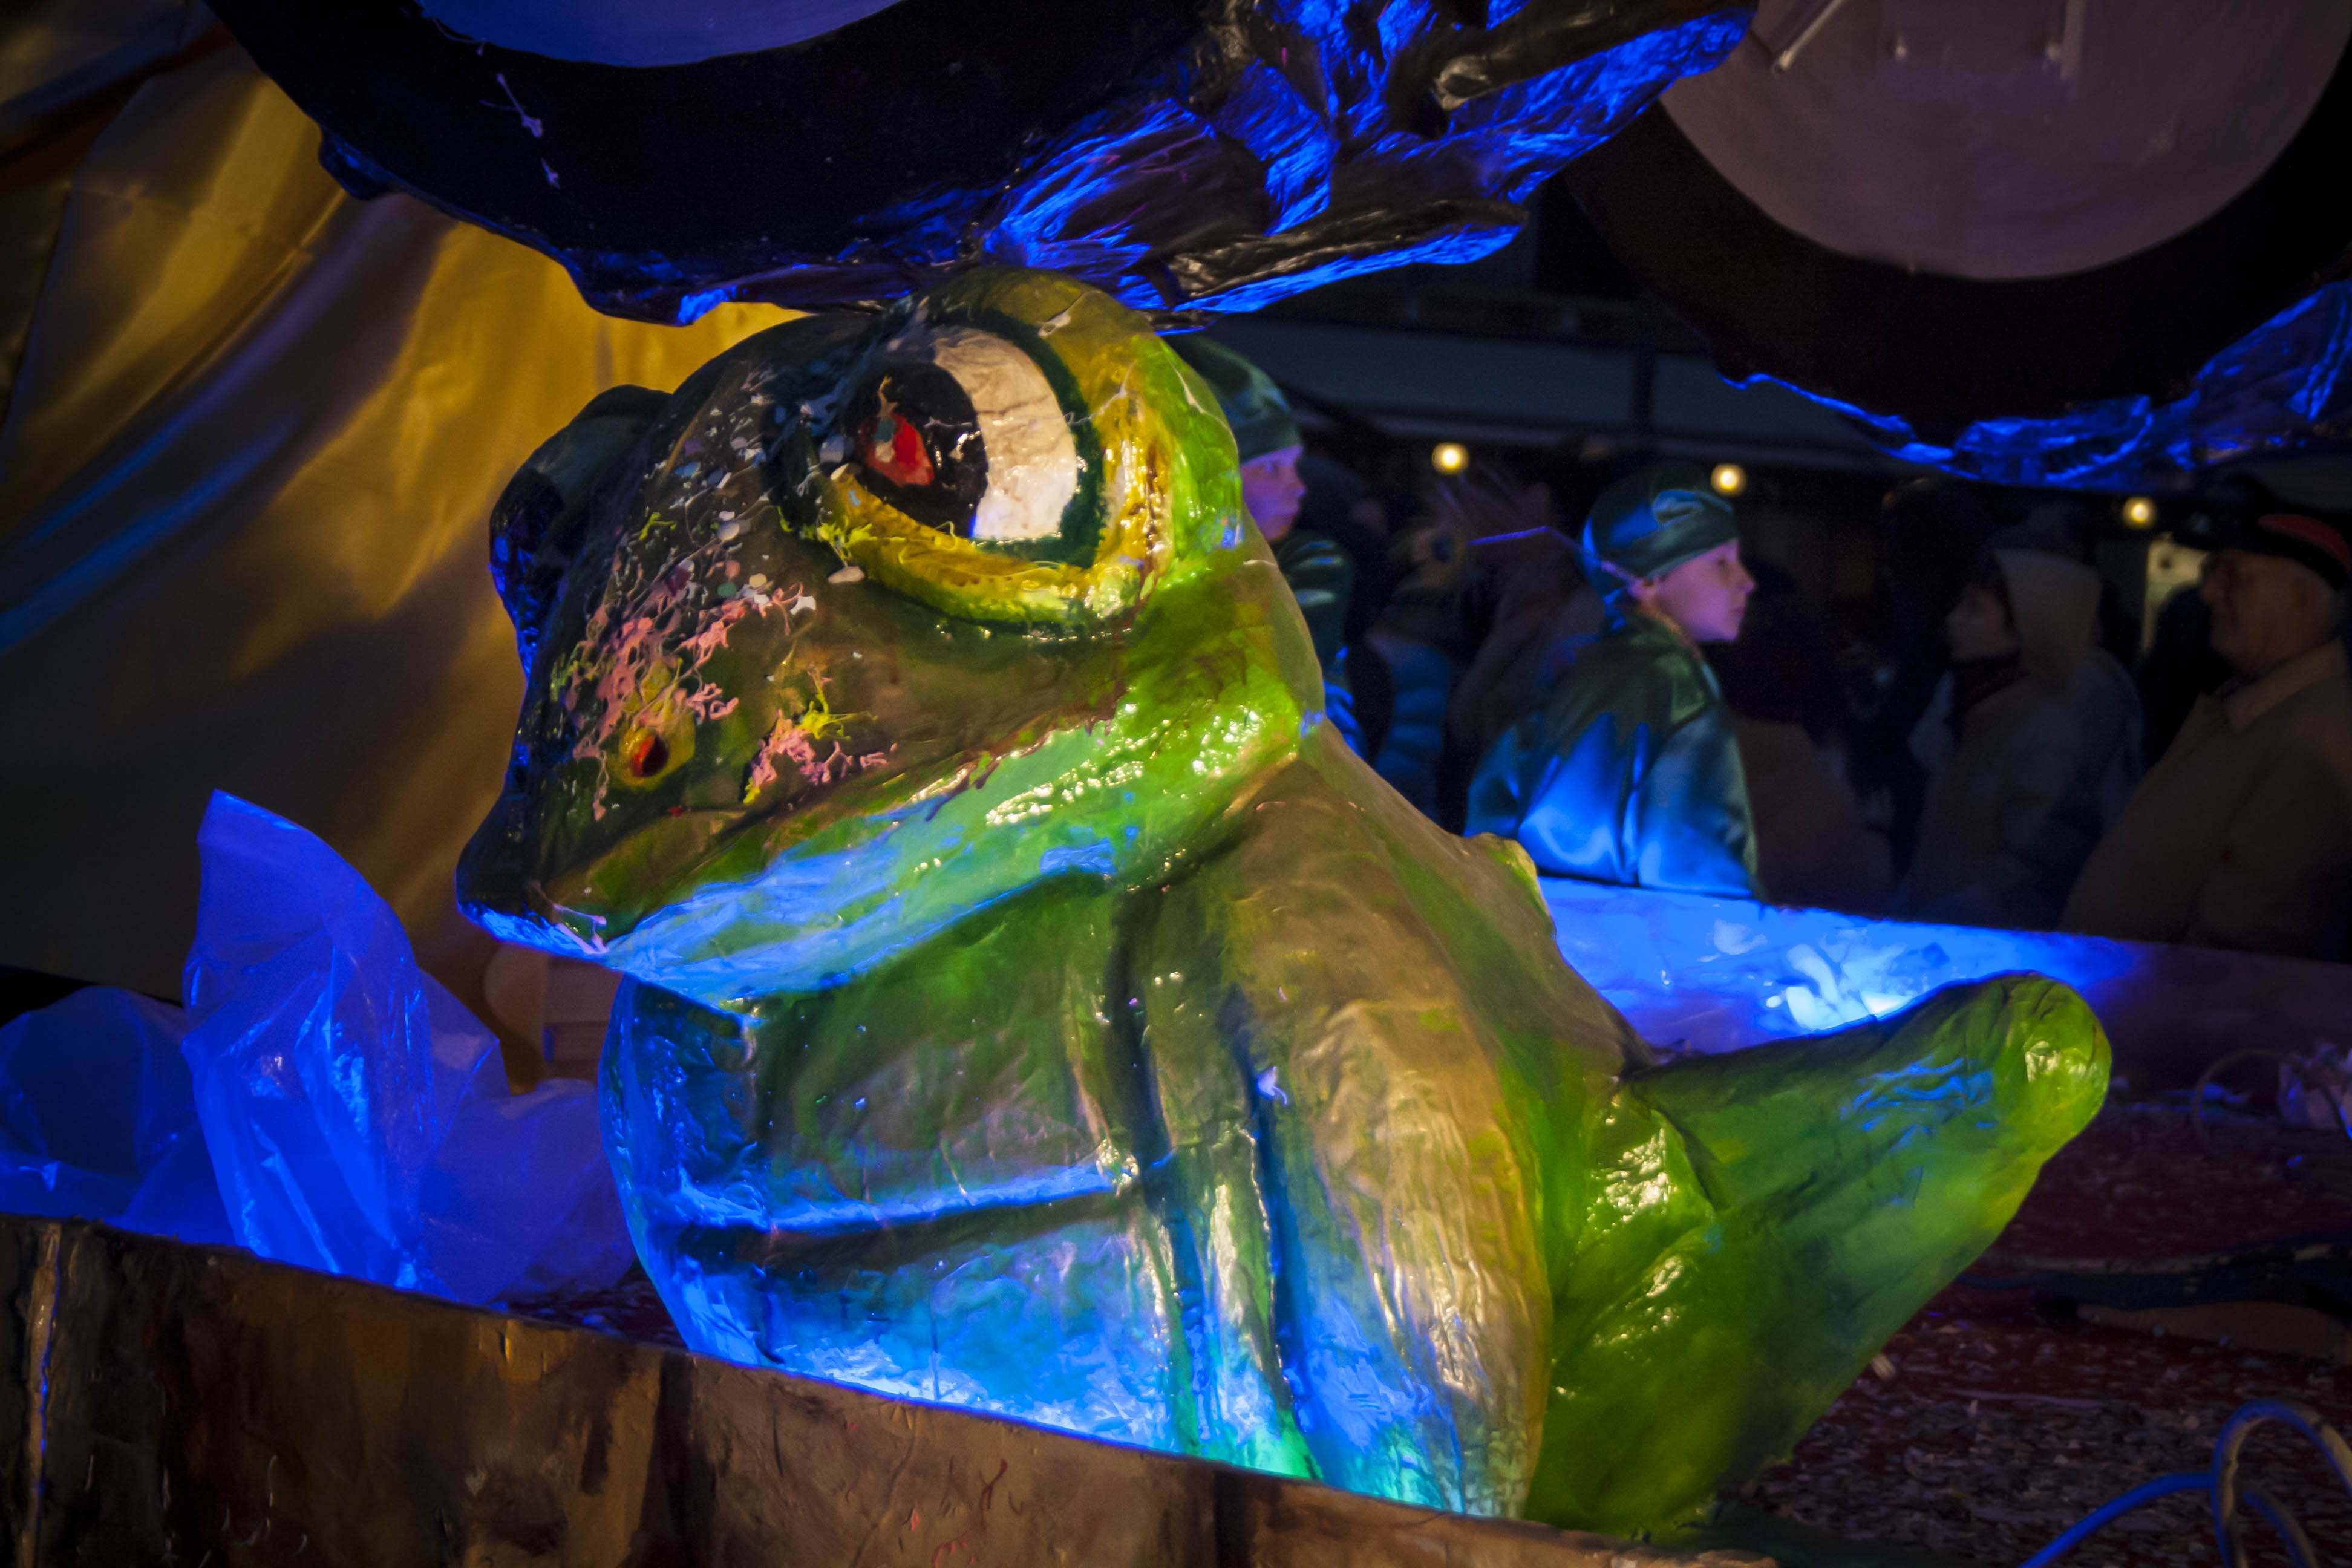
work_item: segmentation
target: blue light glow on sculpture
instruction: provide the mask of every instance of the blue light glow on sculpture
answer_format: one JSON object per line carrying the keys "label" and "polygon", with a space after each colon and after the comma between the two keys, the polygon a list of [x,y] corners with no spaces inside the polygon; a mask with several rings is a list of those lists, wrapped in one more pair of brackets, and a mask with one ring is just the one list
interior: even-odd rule
{"label": "blue light glow on sculpture", "polygon": [[[466,907],[501,934],[625,970],[600,1071],[605,1136],[636,1250],[691,1346],[714,1354],[1438,1507],[1634,1531],[1681,1521],[1792,1442],[1896,1326],[1983,1246],[2104,1091],[2106,1042],[2078,996],[2030,975],[1951,987],[1884,1024],[1664,1067],[1561,956],[1529,862],[1516,844],[1448,836],[1395,795],[1318,716],[1324,682],[1308,630],[1264,542],[1241,521],[1236,449],[1209,390],[1132,310],[1066,277],[978,270],[876,315],[816,315],[757,336],[603,437],[551,440],[501,501],[502,584],[533,659],[509,788],[460,863]],[[1089,451],[1088,481],[1027,514],[1017,453]]]}

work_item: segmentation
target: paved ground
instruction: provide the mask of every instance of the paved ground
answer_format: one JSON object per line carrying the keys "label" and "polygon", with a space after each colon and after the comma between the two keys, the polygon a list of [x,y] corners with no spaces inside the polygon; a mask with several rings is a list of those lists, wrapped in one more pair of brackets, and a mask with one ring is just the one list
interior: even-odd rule
{"label": "paved ground", "polygon": [[[2167,1471],[2203,1468],[2221,1424],[2245,1400],[2273,1394],[2304,1400],[2352,1436],[2352,1370],[2207,1342],[2096,1326],[2037,1311],[2028,1293],[1948,1290],[1888,1345],[1885,1375],[1865,1376],[1816,1425],[1792,1459],[1748,1489],[1751,1505],[1860,1540],[1913,1546],[1989,1565],[2016,1564],[2097,1505]],[[2352,1227],[2352,1143],[2239,1118],[2197,1140],[2180,1107],[2116,1105],[2053,1163],[1989,1261],[2009,1257],[2130,1258],[2181,1256],[2255,1239]],[[2338,1564],[2352,1560],[2352,1502],[2302,1440],[2272,1426],[2251,1439],[2243,1472],[2298,1514],[2319,1550]],[[2108,1529],[2066,1559],[2083,1568],[2137,1568],[2219,1562],[2201,1497],[2185,1493]],[[2258,1530],[2251,1543],[2255,1563],[2287,1561]]]}

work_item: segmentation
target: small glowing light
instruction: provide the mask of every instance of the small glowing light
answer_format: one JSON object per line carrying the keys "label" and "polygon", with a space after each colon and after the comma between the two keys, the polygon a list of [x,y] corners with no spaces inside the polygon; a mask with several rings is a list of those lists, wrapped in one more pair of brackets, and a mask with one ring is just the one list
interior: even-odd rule
{"label": "small glowing light", "polygon": [[1717,465],[1710,475],[1710,483],[1716,491],[1727,497],[1737,496],[1744,492],[1748,484],[1748,473],[1739,464],[1727,462]]}
{"label": "small glowing light", "polygon": [[2158,519],[2158,507],[2151,498],[2143,496],[2132,496],[2122,504],[2121,515],[2126,525],[2136,529],[2143,529],[2152,526]]}
{"label": "small glowing light", "polygon": [[1468,467],[1469,454],[1465,446],[1451,441],[1436,444],[1431,454],[1432,466],[1441,474],[1451,475],[1461,473]]}

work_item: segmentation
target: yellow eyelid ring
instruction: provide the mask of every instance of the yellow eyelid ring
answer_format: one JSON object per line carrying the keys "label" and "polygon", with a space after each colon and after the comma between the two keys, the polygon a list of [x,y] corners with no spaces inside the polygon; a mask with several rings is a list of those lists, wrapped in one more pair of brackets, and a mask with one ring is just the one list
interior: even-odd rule
{"label": "yellow eyelid ring", "polygon": [[[1213,475],[1184,473],[1205,460],[1213,470],[1220,442],[1230,467],[1230,438],[1213,412],[1203,417],[1184,385],[1181,362],[1155,338],[1139,314],[1050,273],[992,271],[967,275],[924,296],[917,322],[936,331],[1016,323],[1077,396],[1098,469],[1089,489],[1097,515],[1090,560],[1055,562],[1013,553],[928,526],[861,481],[856,464],[832,463],[821,478],[816,532],[846,562],[888,589],[960,618],[1016,625],[1080,626],[1113,621],[1129,613],[1191,541],[1179,539],[1185,517],[1215,485]],[[1165,385],[1138,388],[1138,375]]]}
{"label": "yellow eyelid ring", "polygon": [[1127,489],[1133,500],[1104,522],[1097,560],[1085,566],[1021,560],[928,527],[874,495],[845,467],[827,477],[818,532],[840,555],[882,585],[945,613],[969,619],[1031,625],[1077,626],[1112,620],[1131,609],[1166,550],[1166,531],[1158,518],[1163,509],[1146,484],[1119,483],[1116,468],[1105,499],[1111,501],[1114,489]]}

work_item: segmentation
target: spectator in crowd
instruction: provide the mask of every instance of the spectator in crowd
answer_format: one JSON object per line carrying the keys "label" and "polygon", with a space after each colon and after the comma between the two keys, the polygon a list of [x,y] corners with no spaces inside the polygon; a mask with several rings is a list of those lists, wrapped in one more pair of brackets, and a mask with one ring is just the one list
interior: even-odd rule
{"label": "spectator in crowd", "polygon": [[1444,521],[1421,518],[1392,544],[1394,590],[1368,634],[1367,644],[1391,677],[1391,720],[1381,749],[1372,756],[1376,772],[1422,814],[1438,820],[1437,793],[1444,751],[1445,711],[1467,647],[1465,605],[1471,569],[1466,537]]}
{"label": "spectator in crowd", "polygon": [[1540,696],[1547,663],[1561,643],[1596,635],[1605,623],[1601,597],[1585,579],[1576,542],[1555,525],[1548,487],[1538,485],[1516,493],[1496,485],[1485,489],[1485,524],[1473,533],[1471,549],[1485,632],[1450,700],[1445,719],[1448,749],[1463,762],[1461,783],[1504,731],[1533,707]]}
{"label": "spectator in crowd", "polygon": [[2352,682],[2339,635],[2352,557],[2344,520],[2283,505],[2237,521],[2207,557],[2200,593],[2211,613],[2211,645],[2234,673],[2216,693],[2199,697],[2185,723],[2085,866],[2063,912],[2065,929],[2125,938],[2331,959],[2342,958],[2352,910]]}
{"label": "spectator in crowd", "polygon": [[1877,528],[1878,582],[1886,612],[1884,650],[1887,666],[1862,699],[1850,738],[1857,786],[1866,796],[1885,793],[1899,875],[1906,866],[1917,838],[1927,781],[1909,743],[1949,664],[1944,621],[1999,526],[1978,488],[1941,475],[1906,480],[1883,500]]}
{"label": "spectator in crowd", "polygon": [[1601,633],[1563,647],[1558,674],[1535,708],[1504,733],[1483,758],[1470,784],[1465,829],[1515,837],[1543,872],[1603,882],[1760,898],[1752,816],[1729,713],[1698,646],[1737,637],[1753,584],[1741,563],[1734,512],[1695,464],[1654,463],[1602,492],[1587,521],[1581,543],[1585,576],[1603,592],[1607,619]]}
{"label": "spectator in crowd", "polygon": [[1362,477],[1333,458],[1308,452],[1297,465],[1306,490],[1294,527],[1328,538],[1349,559],[1354,574],[1352,591],[1343,626],[1344,642],[1352,646],[1369,630],[1389,592],[1385,562],[1390,543],[1385,505]]}
{"label": "spectator in crowd", "polygon": [[[2214,692],[2236,673],[2211,645],[2211,608],[2192,586],[2175,591],[2158,609],[2151,637],[2137,667],[2137,683],[2142,698],[2146,757],[2161,758],[2200,696]],[[2293,510],[2251,474],[2221,476],[2205,489],[2179,542],[2200,550],[2210,550],[2218,539],[2267,513]]]}
{"label": "spectator in crowd", "polygon": [[1563,555],[1574,553],[1572,543],[1554,528],[1545,486],[1513,487],[1490,472],[1437,481],[1426,495],[1413,526],[1394,544],[1398,584],[1360,650],[1374,655],[1392,676],[1393,716],[1383,747],[1374,755],[1375,769],[1417,809],[1453,830],[1461,826],[1461,798],[1477,753],[1461,757],[1453,727],[1454,705],[1479,677],[1476,668],[1502,632],[1497,600],[1526,587],[1528,569],[1542,582],[1547,546]]}
{"label": "spectator in crowd", "polygon": [[1561,641],[1599,632],[1603,619],[1600,595],[1585,582],[1575,539],[1561,527],[1550,481],[1519,484],[1489,468],[1429,485],[1412,526],[1392,547],[1398,584],[1358,653],[1374,655],[1393,674],[1394,718],[1384,747],[1373,753],[1376,769],[1418,809],[1454,832],[1463,827],[1470,775],[1491,743],[1534,704],[1547,661]]}
{"label": "spectator in crowd", "polygon": [[1296,526],[1307,489],[1298,468],[1304,447],[1301,432],[1282,393],[1265,374],[1239,354],[1209,339],[1195,335],[1170,340],[1179,354],[1211,387],[1236,442],[1244,504],[1273,551],[1275,561],[1306,618],[1324,677],[1327,715],[1352,750],[1364,750],[1354,715],[1343,655],[1354,571],[1349,556],[1326,535]]}
{"label": "spectator in crowd", "polygon": [[2091,841],[2071,847],[2053,823],[2086,765],[2084,724],[2069,695],[2095,633],[2101,584],[2094,569],[2060,552],[2012,545],[1987,550],[1946,620],[1952,663],[1913,734],[1912,750],[1928,775],[1917,844],[1895,907],[1909,919],[2044,930],[2056,922]]}
{"label": "spectator in crowd", "polygon": [[[2044,924],[2054,922],[2065,896],[2100,839],[2119,816],[2144,772],[2145,712],[2137,682],[2111,647],[2131,653],[2137,637],[2136,621],[2123,612],[2110,585],[2095,576],[2098,596],[2091,628],[2067,683],[2066,699],[2080,735],[2076,769],[2029,855],[2043,879],[2059,889],[2058,905]],[[1997,534],[1993,543],[2063,554],[2087,566],[2097,528],[2082,501],[2067,499],[2043,502],[2030,512],[2021,527]]]}
{"label": "spectator in crowd", "polygon": [[1892,851],[1886,837],[1866,822],[1845,768],[1835,640],[1807,607],[1794,576],[1769,562],[1748,563],[1756,587],[1737,641],[1708,646],[1706,653],[1729,707],[1755,826],[1759,876],[1776,901],[1873,914],[1885,912],[1892,888]]}
{"label": "spectator in crowd", "polygon": [[2217,691],[2235,672],[2212,647],[2210,608],[2195,584],[2175,590],[2158,611],[2149,647],[2140,661],[2137,679],[2141,697],[2145,756],[2162,757],[2200,697]]}
{"label": "spectator in crowd", "polygon": [[1348,559],[1352,579],[1341,626],[1343,641],[1339,657],[1357,727],[1357,750],[1368,762],[1379,762],[1394,720],[1396,691],[1391,670],[1368,636],[1392,584],[1386,504],[1360,475],[1331,458],[1310,453],[1299,459],[1298,470],[1306,489],[1293,532],[1328,537]]}

